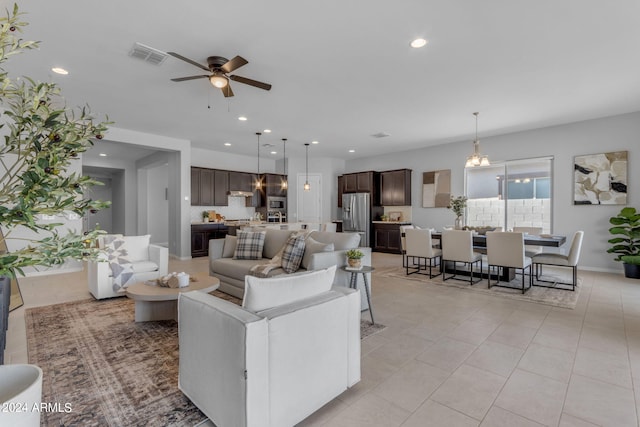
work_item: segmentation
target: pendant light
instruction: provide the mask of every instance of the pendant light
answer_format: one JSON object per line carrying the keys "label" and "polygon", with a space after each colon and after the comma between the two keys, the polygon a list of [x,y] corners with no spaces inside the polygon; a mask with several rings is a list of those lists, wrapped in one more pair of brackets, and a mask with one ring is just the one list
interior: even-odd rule
{"label": "pendant light", "polygon": [[288,182],[286,159],[286,143],[287,139],[286,138],[282,138],[283,144],[283,174],[284,178],[281,184],[281,188],[285,191],[288,187]]}
{"label": "pendant light", "polygon": [[306,191],[310,191],[310,185],[308,179],[308,149],[310,144],[309,143],[305,143],[306,155],[306,180],[303,188],[305,192]]}
{"label": "pendant light", "polygon": [[476,127],[475,140],[473,141],[474,147],[474,151],[472,155],[467,158],[465,165],[466,168],[470,167],[483,166],[489,166],[490,164],[488,156],[480,154],[480,151],[478,135],[478,118],[479,112],[473,112],[476,119]]}
{"label": "pendant light", "polygon": [[257,179],[255,185],[256,189],[261,189],[260,165],[260,137],[262,133],[260,132],[256,132],[257,138]]}

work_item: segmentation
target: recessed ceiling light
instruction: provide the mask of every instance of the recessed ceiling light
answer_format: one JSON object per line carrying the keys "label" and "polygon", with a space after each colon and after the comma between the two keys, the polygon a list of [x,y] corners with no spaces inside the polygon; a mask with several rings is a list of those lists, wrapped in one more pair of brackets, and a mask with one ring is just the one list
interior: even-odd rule
{"label": "recessed ceiling light", "polygon": [[55,67],[51,69],[54,72],[58,74],[65,75],[69,74],[68,73],[68,71],[63,68],[59,67]]}
{"label": "recessed ceiling light", "polygon": [[99,153],[99,156],[104,157],[106,157],[108,155],[104,153]]}
{"label": "recessed ceiling light", "polygon": [[277,151],[271,151],[270,153],[273,155],[277,154]]}
{"label": "recessed ceiling light", "polygon": [[228,142],[226,142],[225,141],[224,146],[231,146],[232,144]]}
{"label": "recessed ceiling light", "polygon": [[348,150],[349,153],[353,153],[356,151],[353,149]]}
{"label": "recessed ceiling light", "polygon": [[425,46],[428,42],[427,40],[421,38],[417,38],[410,43],[411,47],[416,48],[420,48]]}
{"label": "recessed ceiling light", "polygon": [[315,144],[319,144],[319,141],[313,141],[310,143]]}
{"label": "recessed ceiling light", "polygon": [[248,120],[247,117],[243,116],[239,116],[241,117],[238,117],[238,120],[242,121],[246,121]]}
{"label": "recessed ceiling light", "polygon": [[264,129],[263,132],[266,133],[271,133],[271,130],[269,129]]}

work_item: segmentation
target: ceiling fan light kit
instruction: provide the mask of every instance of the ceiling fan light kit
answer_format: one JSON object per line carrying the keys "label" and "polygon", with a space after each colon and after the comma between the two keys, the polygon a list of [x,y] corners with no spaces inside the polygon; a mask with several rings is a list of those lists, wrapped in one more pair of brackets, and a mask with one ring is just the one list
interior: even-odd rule
{"label": "ceiling fan light kit", "polygon": [[476,125],[475,140],[473,141],[474,147],[474,151],[472,155],[468,156],[465,164],[465,168],[480,166],[490,166],[489,159],[487,155],[482,155],[480,152],[479,142],[478,135],[478,118],[479,112],[473,112],[476,119]]}
{"label": "ceiling fan light kit", "polygon": [[171,79],[172,81],[177,82],[204,78],[208,78],[211,84],[215,87],[220,89],[225,97],[230,97],[235,96],[230,85],[230,80],[262,89],[267,91],[271,89],[271,84],[266,83],[235,75],[228,75],[232,72],[248,63],[247,60],[239,56],[234,57],[230,60],[220,56],[211,56],[207,58],[207,66],[201,64],[183,56],[175,52],[167,52],[167,54],[211,73],[208,75],[198,75]]}

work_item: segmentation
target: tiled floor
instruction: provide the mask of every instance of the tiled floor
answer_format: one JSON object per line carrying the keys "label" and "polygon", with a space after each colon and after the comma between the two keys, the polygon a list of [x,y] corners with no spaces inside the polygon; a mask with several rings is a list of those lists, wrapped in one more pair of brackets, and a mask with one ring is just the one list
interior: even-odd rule
{"label": "tiled floor", "polygon": [[[640,282],[619,275],[581,271],[581,290],[577,308],[571,310],[505,299],[425,283],[373,275],[373,304],[377,321],[386,325],[386,329],[362,341],[362,381],[300,424],[306,426],[424,427],[429,426],[638,426],[637,408],[640,403]],[[88,297],[84,272],[67,275],[19,279],[26,306],[42,305]],[[6,363],[25,363],[27,359],[22,307],[10,314]],[[170,261],[170,270],[194,272],[207,270],[206,258],[190,261]],[[400,256],[375,253],[373,261],[375,267],[401,265]]]}

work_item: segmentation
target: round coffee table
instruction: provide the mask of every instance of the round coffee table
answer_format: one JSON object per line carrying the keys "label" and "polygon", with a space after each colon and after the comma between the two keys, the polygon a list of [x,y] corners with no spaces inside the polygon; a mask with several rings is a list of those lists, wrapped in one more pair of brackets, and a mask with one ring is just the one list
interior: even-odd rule
{"label": "round coffee table", "polygon": [[189,286],[180,288],[171,288],[158,286],[148,285],[143,282],[136,283],[126,288],[126,296],[135,301],[135,322],[167,320],[177,320],[177,301],[180,293],[184,292],[195,291],[210,292],[216,290],[219,286],[220,282],[218,278],[212,277],[205,273],[195,273],[190,275],[193,280]]}

